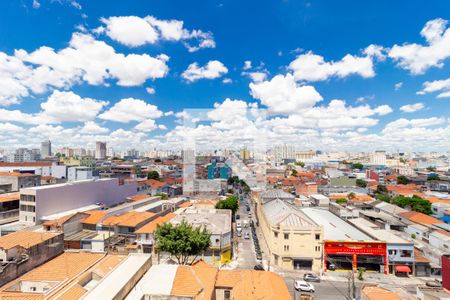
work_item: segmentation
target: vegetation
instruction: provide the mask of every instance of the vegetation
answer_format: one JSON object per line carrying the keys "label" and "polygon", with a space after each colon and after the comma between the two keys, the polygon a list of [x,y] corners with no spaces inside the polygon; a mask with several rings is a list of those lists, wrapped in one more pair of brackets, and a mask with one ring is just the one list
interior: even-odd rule
{"label": "vegetation", "polygon": [[438,174],[429,174],[427,180],[430,181],[436,180],[440,180],[440,178]]}
{"label": "vegetation", "polygon": [[392,200],[392,199],[389,195],[385,194],[375,194],[376,199],[382,201],[390,203]]}
{"label": "vegetation", "polygon": [[410,183],[410,181],[406,176],[402,175],[401,175],[397,177],[397,183],[400,184],[406,185],[406,184]]}
{"label": "vegetation", "polygon": [[436,167],[429,166],[428,168],[427,166],[427,170],[430,172],[435,172],[436,171]]}
{"label": "vegetation", "polygon": [[220,201],[216,204],[216,208],[219,209],[230,209],[234,215],[237,210],[239,206],[239,202],[237,197],[233,195],[228,197],[224,200]]}
{"label": "vegetation", "polygon": [[412,239],[415,239],[416,238],[416,234],[412,233],[411,236]]}
{"label": "vegetation", "polygon": [[161,197],[161,200],[167,200],[169,198],[167,194],[165,193],[159,193],[154,195],[157,196]]}
{"label": "vegetation", "polygon": [[358,163],[350,163],[350,165],[351,169],[355,169],[362,170],[364,166],[362,165],[364,164]]}
{"label": "vegetation", "polygon": [[293,169],[291,173],[291,176],[297,176],[297,170]]}
{"label": "vegetation", "polygon": [[158,180],[160,179],[160,176],[158,172],[156,171],[150,171],[149,173],[148,171],[147,178],[147,179],[151,179]]}
{"label": "vegetation", "polygon": [[247,194],[248,193],[250,192],[250,188],[244,180],[240,180],[239,183],[241,185],[243,192]]}
{"label": "vegetation", "polygon": [[354,199],[356,195],[355,194],[354,192],[350,192],[347,196],[347,197],[349,200]]}
{"label": "vegetation", "polygon": [[393,198],[391,202],[394,204],[399,206],[403,208],[407,208],[411,210],[429,215],[432,215],[431,202],[415,195],[411,197],[407,197],[403,196],[400,195]]}
{"label": "vegetation", "polygon": [[405,164],[409,161],[408,160],[404,158],[400,158],[399,161],[404,164]]}
{"label": "vegetation", "polygon": [[305,165],[305,163],[301,161],[297,161],[299,162],[295,162],[295,165],[299,166],[303,168]]}
{"label": "vegetation", "polygon": [[233,176],[229,178],[228,179],[227,181],[228,185],[233,185],[239,183],[239,177],[237,176]]}
{"label": "vegetation", "polygon": [[165,223],[160,226],[158,226],[155,232],[156,240],[156,248],[158,251],[167,252],[176,258],[178,263],[183,265],[192,264],[202,252],[206,250],[210,245],[210,239],[211,233],[206,228],[194,227],[183,220],[180,224],[174,225],[170,223]]}
{"label": "vegetation", "polygon": [[363,275],[364,271],[364,269],[360,267],[358,267],[357,270],[358,274],[357,276],[358,280],[363,281],[364,279]]}
{"label": "vegetation", "polygon": [[336,203],[339,204],[347,203],[349,201],[345,198],[338,198],[337,200],[336,198]]}
{"label": "vegetation", "polygon": [[142,171],[141,166],[137,165],[134,165],[134,173],[135,173],[137,177],[142,177]]}
{"label": "vegetation", "polygon": [[384,185],[377,185],[377,189],[376,189],[375,193],[388,193],[387,187]]}
{"label": "vegetation", "polygon": [[365,180],[361,179],[357,179],[356,182],[356,186],[363,188],[366,188],[367,186],[367,182]]}

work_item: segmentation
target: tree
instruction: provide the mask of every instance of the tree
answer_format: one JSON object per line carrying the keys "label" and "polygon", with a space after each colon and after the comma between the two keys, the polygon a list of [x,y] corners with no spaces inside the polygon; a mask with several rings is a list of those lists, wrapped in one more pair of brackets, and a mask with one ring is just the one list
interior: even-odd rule
{"label": "tree", "polygon": [[392,199],[391,197],[386,194],[376,194],[375,197],[376,195],[376,199],[382,201],[390,203]]}
{"label": "tree", "polygon": [[148,171],[147,178],[147,179],[151,179],[158,180],[160,179],[159,173],[156,171],[150,171],[149,173]]}
{"label": "tree", "polygon": [[141,166],[137,165],[134,166],[134,171],[136,175],[138,178],[141,177],[142,177],[142,171]]}
{"label": "tree", "polygon": [[356,186],[363,188],[366,188],[367,186],[367,182],[365,180],[361,179],[357,179],[356,182]]}
{"label": "tree", "polygon": [[350,165],[352,170],[353,169],[357,169],[362,170],[364,166],[362,165],[364,164],[358,163],[352,163]]}
{"label": "tree", "polygon": [[237,176],[233,176],[229,178],[228,177],[227,184],[229,185],[233,185],[239,182],[239,177]]}
{"label": "tree", "polygon": [[178,263],[183,265],[192,264],[203,251],[207,250],[211,243],[210,239],[211,233],[204,227],[194,227],[183,220],[180,224],[174,225],[171,223],[165,223],[160,226],[158,226],[155,232],[156,242],[156,248],[158,251],[167,252],[176,258]]}
{"label": "tree", "polygon": [[438,174],[436,174],[432,173],[434,174],[429,174],[427,178],[428,181],[436,180],[440,180],[440,178]]}
{"label": "tree", "polygon": [[292,176],[297,176],[297,170],[293,169],[291,173]]}
{"label": "tree", "polygon": [[427,170],[430,172],[435,172],[436,171],[436,167],[429,166],[428,168],[427,166]]}
{"label": "tree", "polygon": [[420,197],[415,195],[411,197],[408,197],[400,195],[398,196],[397,196],[392,199],[392,203],[399,206],[403,208],[409,208],[410,210],[430,215],[432,214],[431,203],[431,202]]}
{"label": "tree", "polygon": [[387,187],[384,185],[377,185],[377,189],[376,189],[375,193],[388,193]]}
{"label": "tree", "polygon": [[363,281],[364,279],[363,277],[364,269],[360,267],[358,267],[357,270],[358,274],[357,276],[358,280]]}
{"label": "tree", "polygon": [[337,200],[336,198],[336,203],[339,204],[347,203],[349,201],[345,198],[338,198]]}
{"label": "tree", "polygon": [[161,200],[167,200],[169,198],[167,194],[165,193],[158,193],[156,194],[155,195],[155,196],[159,196]]}
{"label": "tree", "polygon": [[295,161],[295,165],[299,166],[303,168],[304,168],[305,164],[304,162],[300,161],[296,162]]}
{"label": "tree", "polygon": [[224,200],[220,201],[216,204],[216,208],[219,209],[230,209],[234,215],[237,210],[239,206],[239,202],[237,197],[233,195],[228,197]]}
{"label": "tree", "polygon": [[355,198],[355,196],[356,196],[354,192],[350,192],[347,196],[347,197],[349,200]]}
{"label": "tree", "polygon": [[409,183],[410,181],[406,176],[402,175],[401,175],[397,177],[397,182],[398,184],[402,184],[405,185]]}

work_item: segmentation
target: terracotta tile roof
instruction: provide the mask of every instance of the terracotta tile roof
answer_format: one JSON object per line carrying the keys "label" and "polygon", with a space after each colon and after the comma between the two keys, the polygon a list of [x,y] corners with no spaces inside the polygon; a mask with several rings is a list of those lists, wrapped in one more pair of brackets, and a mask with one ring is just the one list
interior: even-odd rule
{"label": "terracotta tile roof", "polygon": [[437,219],[419,212],[411,211],[407,212],[397,214],[401,217],[404,218],[416,223],[428,225],[437,224],[442,224],[443,222]]}
{"label": "terracotta tile roof", "polygon": [[189,207],[193,205],[191,202],[184,202],[179,205],[177,206],[180,208],[184,208]]}
{"label": "terracotta tile roof", "polygon": [[437,229],[439,230],[434,231],[448,237],[450,237],[450,232],[447,231],[442,229]]}
{"label": "terracotta tile roof", "polygon": [[38,175],[30,173],[26,173],[12,172],[0,172],[0,177],[27,177],[38,176]]}
{"label": "terracotta tile roof", "polygon": [[4,202],[15,201],[19,201],[20,199],[20,193],[18,192],[16,192],[14,193],[0,194],[0,203]]}
{"label": "terracotta tile roof", "polygon": [[364,297],[364,299],[373,300],[402,300],[403,298],[399,296],[395,293],[393,292],[380,287],[374,286],[366,286],[361,289],[361,297]]}
{"label": "terracotta tile roof", "polygon": [[75,215],[77,213],[72,213],[74,214],[67,215],[60,218],[54,220],[50,220],[43,223],[42,225],[45,226],[59,227],[63,225],[63,224]]}
{"label": "terracotta tile roof", "polygon": [[290,294],[282,278],[277,274],[271,272],[248,270],[220,270],[217,277],[216,283],[216,287],[232,288],[232,291],[234,299],[275,299],[284,300],[291,299]]}
{"label": "terracotta tile roof", "polygon": [[135,195],[133,196],[127,197],[127,200],[133,201],[137,201],[149,198],[152,196],[145,194],[137,194],[139,195]]}
{"label": "terracotta tile roof", "polygon": [[102,224],[108,226],[115,225],[127,227],[135,227],[144,222],[148,220],[149,220],[155,216],[155,213],[153,213],[145,211],[143,212],[131,211],[124,214],[117,216],[113,216],[109,217],[102,221]]}
{"label": "terracotta tile roof", "polygon": [[152,179],[148,179],[147,181],[146,179],[146,183],[151,186],[152,189],[156,189],[161,187],[167,184],[164,182],[163,182],[156,180]]}
{"label": "terracotta tile roof", "polygon": [[10,249],[17,246],[20,246],[26,249],[30,248],[43,242],[44,241],[51,239],[61,234],[61,233],[40,232],[28,231],[17,231],[0,237],[0,248],[5,249]]}
{"label": "terracotta tile roof", "polygon": [[299,177],[310,178],[314,178],[317,176],[313,173],[309,172],[302,172],[300,171],[299,173],[298,171],[296,176]]}
{"label": "terracotta tile roof", "polygon": [[47,162],[41,161],[43,162],[0,162],[0,167],[16,167],[27,166],[29,167],[34,166],[38,167],[47,166],[52,166],[53,163],[51,162]]}
{"label": "terracotta tile roof", "polygon": [[218,270],[216,268],[210,267],[201,266],[197,267],[183,266],[179,266],[176,273],[171,291],[171,295],[176,296],[192,297],[195,299],[203,299],[201,300],[211,299],[214,289],[214,284],[216,275]]}
{"label": "terracotta tile roof", "polygon": [[48,180],[46,181],[51,180],[55,179],[55,177],[51,176],[41,176],[41,180]]}
{"label": "terracotta tile roof", "polygon": [[64,290],[64,292],[60,293],[59,298],[59,299],[70,300],[76,300],[81,299],[83,295],[87,293],[87,290],[85,289],[80,285],[79,284],[75,284],[69,288]]}
{"label": "terracotta tile roof", "polygon": [[414,249],[414,256],[416,263],[429,263],[430,261],[424,256],[423,255],[421,251],[415,248]]}
{"label": "terracotta tile roof", "polygon": [[94,225],[100,222],[102,219],[108,213],[105,211],[99,210],[96,210],[92,211],[87,211],[86,213],[90,215],[85,219],[81,222],[84,224]]}
{"label": "terracotta tile roof", "polygon": [[164,216],[160,217],[159,217],[152,221],[146,224],[142,227],[135,232],[137,233],[153,233],[156,229],[158,225],[161,225],[167,222],[177,215],[173,214],[175,213],[169,213]]}

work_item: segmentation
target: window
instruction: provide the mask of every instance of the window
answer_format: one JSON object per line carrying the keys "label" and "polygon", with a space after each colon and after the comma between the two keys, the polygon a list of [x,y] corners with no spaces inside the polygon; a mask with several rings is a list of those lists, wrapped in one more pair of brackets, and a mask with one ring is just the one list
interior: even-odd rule
{"label": "window", "polygon": [[401,250],[400,256],[403,257],[411,257],[412,255],[412,251],[408,250]]}
{"label": "window", "polygon": [[316,246],[315,249],[316,252],[320,252],[320,246]]}
{"label": "window", "polygon": [[315,234],[315,240],[320,240],[320,234]]}
{"label": "window", "polygon": [[278,238],[278,232],[274,232],[276,231],[272,232],[274,233],[274,237],[277,238]]}
{"label": "window", "polygon": [[289,251],[289,245],[284,245],[284,251],[287,252]]}
{"label": "window", "polygon": [[388,254],[391,255],[397,255],[397,250],[388,250]]}
{"label": "window", "polygon": [[274,253],[274,261],[275,265],[278,265],[278,255],[275,255]]}
{"label": "window", "polygon": [[231,299],[231,291],[229,290],[225,290],[224,293],[224,299]]}
{"label": "window", "polygon": [[284,239],[287,240],[289,239],[289,234],[285,233],[284,235]]}

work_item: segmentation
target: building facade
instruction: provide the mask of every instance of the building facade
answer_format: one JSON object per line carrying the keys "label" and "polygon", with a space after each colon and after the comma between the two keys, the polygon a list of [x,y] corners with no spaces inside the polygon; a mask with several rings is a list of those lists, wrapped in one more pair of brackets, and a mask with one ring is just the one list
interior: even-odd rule
{"label": "building facade", "polygon": [[106,157],[106,151],[107,151],[106,147],[106,143],[104,142],[97,141],[96,143],[95,158],[95,159],[104,160]]}

